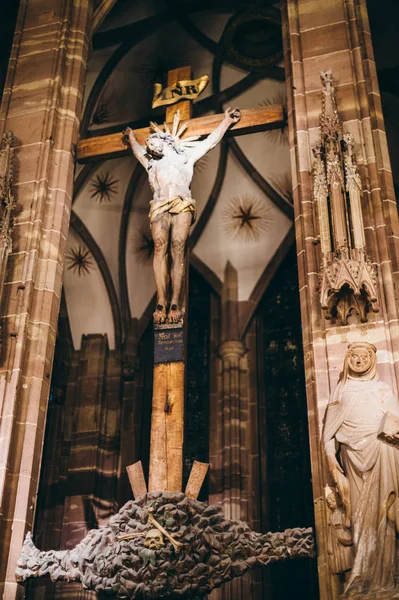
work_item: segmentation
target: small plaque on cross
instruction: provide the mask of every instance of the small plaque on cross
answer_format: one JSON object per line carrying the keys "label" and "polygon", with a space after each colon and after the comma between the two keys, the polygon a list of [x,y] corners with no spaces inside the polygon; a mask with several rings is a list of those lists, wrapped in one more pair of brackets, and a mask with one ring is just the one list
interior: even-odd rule
{"label": "small plaque on cross", "polygon": [[158,326],[154,331],[154,364],[177,362],[184,362],[184,331],[182,325],[178,323],[178,327],[174,327],[170,325],[166,326]]}

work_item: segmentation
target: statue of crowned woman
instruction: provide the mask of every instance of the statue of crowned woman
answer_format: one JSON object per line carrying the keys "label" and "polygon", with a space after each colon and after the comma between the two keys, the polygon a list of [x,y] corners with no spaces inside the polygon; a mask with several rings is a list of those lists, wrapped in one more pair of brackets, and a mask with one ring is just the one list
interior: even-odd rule
{"label": "statue of crowned woman", "polygon": [[327,407],[324,429],[324,443],[330,472],[335,483],[345,512],[345,518],[352,530],[353,544],[353,566],[346,576],[343,598],[399,598],[398,560],[399,544],[399,404],[390,387],[378,379],[376,347],[368,342],[357,342],[349,345],[341,379]]}

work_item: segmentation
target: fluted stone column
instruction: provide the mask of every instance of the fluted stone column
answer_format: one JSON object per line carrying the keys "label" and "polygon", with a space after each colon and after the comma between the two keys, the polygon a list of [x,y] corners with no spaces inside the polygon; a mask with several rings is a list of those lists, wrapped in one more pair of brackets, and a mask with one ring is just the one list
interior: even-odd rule
{"label": "fluted stone column", "polygon": [[17,204],[13,238],[13,251],[10,257],[1,310],[3,345],[0,367],[0,596],[9,600],[22,596],[22,588],[16,584],[14,573],[25,532],[32,529],[54,350],[73,185],[74,149],[77,140],[92,22],[93,0],[21,0],[20,8],[0,116],[0,134],[12,130],[16,138],[15,156],[17,161],[15,193]]}
{"label": "fluted stone column", "polygon": [[219,351],[222,361],[222,370],[221,374],[222,382],[223,426],[223,497],[222,501],[226,517],[230,519],[243,519],[243,505],[247,506],[246,490],[242,488],[244,474],[247,467],[242,464],[241,450],[244,450],[241,428],[245,424],[241,422],[242,415],[241,411],[243,380],[242,375],[246,374],[246,365],[241,363],[246,351],[242,342],[238,340],[226,340],[221,345]]}
{"label": "fluted stone column", "polygon": [[[237,272],[229,261],[226,266],[222,299],[222,340],[219,350],[218,395],[216,412],[217,416],[216,436],[211,436],[210,456],[212,476],[215,483],[211,486],[210,503],[218,502],[222,504],[226,518],[249,521],[248,504],[250,500],[249,479],[249,402],[248,367],[245,347],[239,336],[238,289]],[[236,579],[226,584],[220,589],[213,591],[210,597],[214,600],[237,600],[252,597],[250,591],[251,573],[242,578]]]}
{"label": "fluted stone column", "polygon": [[[342,591],[342,578],[331,573],[327,549],[327,529],[324,490],[328,477],[321,441],[321,435],[327,402],[338,381],[348,343],[361,340],[376,344],[379,357],[379,374],[397,393],[399,369],[398,285],[399,269],[399,232],[397,211],[366,5],[366,0],[282,0],[282,15],[288,106],[289,133],[302,323],[312,464],[312,479],[314,496],[321,600],[337,599]],[[362,182],[363,194],[362,205],[367,251],[378,272],[380,312],[369,317],[369,322],[338,326],[326,321],[321,309],[318,286],[320,261],[316,227],[317,217],[313,203],[311,178],[312,148],[320,137],[319,120],[321,105],[321,91],[320,72],[332,69],[339,113],[344,132],[350,132],[354,136],[356,157]]]}

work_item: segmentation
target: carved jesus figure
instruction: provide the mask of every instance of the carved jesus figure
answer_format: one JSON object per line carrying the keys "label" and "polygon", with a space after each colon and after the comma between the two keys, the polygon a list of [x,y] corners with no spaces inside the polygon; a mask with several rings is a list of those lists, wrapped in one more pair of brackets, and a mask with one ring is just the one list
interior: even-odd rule
{"label": "carved jesus figure", "polygon": [[[397,576],[397,558],[399,550],[399,437],[399,403],[389,386],[378,379],[376,349],[372,344],[365,342],[355,342],[350,345],[345,361],[342,377],[328,406],[324,429],[324,442],[330,471],[345,509],[345,522],[352,525],[354,558],[352,568],[347,577],[343,598],[396,598],[399,591]],[[397,425],[390,431],[387,421]]]}
{"label": "carved jesus figure", "polygon": [[[166,131],[151,123],[152,134],[147,138],[145,147],[139,144],[131,128],[127,128],[125,133],[128,137],[133,153],[146,170],[153,196],[150,206],[149,218],[154,244],[154,270],[157,292],[157,303],[154,315],[154,323],[179,323],[183,316],[183,286],[185,271],[185,251],[190,228],[196,217],[195,201],[192,197],[190,187],[193,176],[195,163],[219,143],[230,126],[240,119],[240,110],[228,108],[220,125],[205,139],[199,142],[197,138],[180,139],[186,128],[185,124],[179,129],[179,114],[176,113],[172,131],[165,125]],[[169,274],[169,253],[171,257],[171,268]],[[169,282],[171,288],[170,301],[168,292]]]}

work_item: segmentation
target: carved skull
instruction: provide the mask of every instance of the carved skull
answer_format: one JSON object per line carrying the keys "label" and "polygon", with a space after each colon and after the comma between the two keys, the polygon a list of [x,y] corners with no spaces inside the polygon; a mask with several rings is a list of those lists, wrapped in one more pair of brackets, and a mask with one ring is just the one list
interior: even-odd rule
{"label": "carved skull", "polygon": [[154,549],[158,549],[163,546],[164,546],[164,541],[162,533],[157,529],[150,529],[146,535],[146,536],[144,544],[147,548]]}

